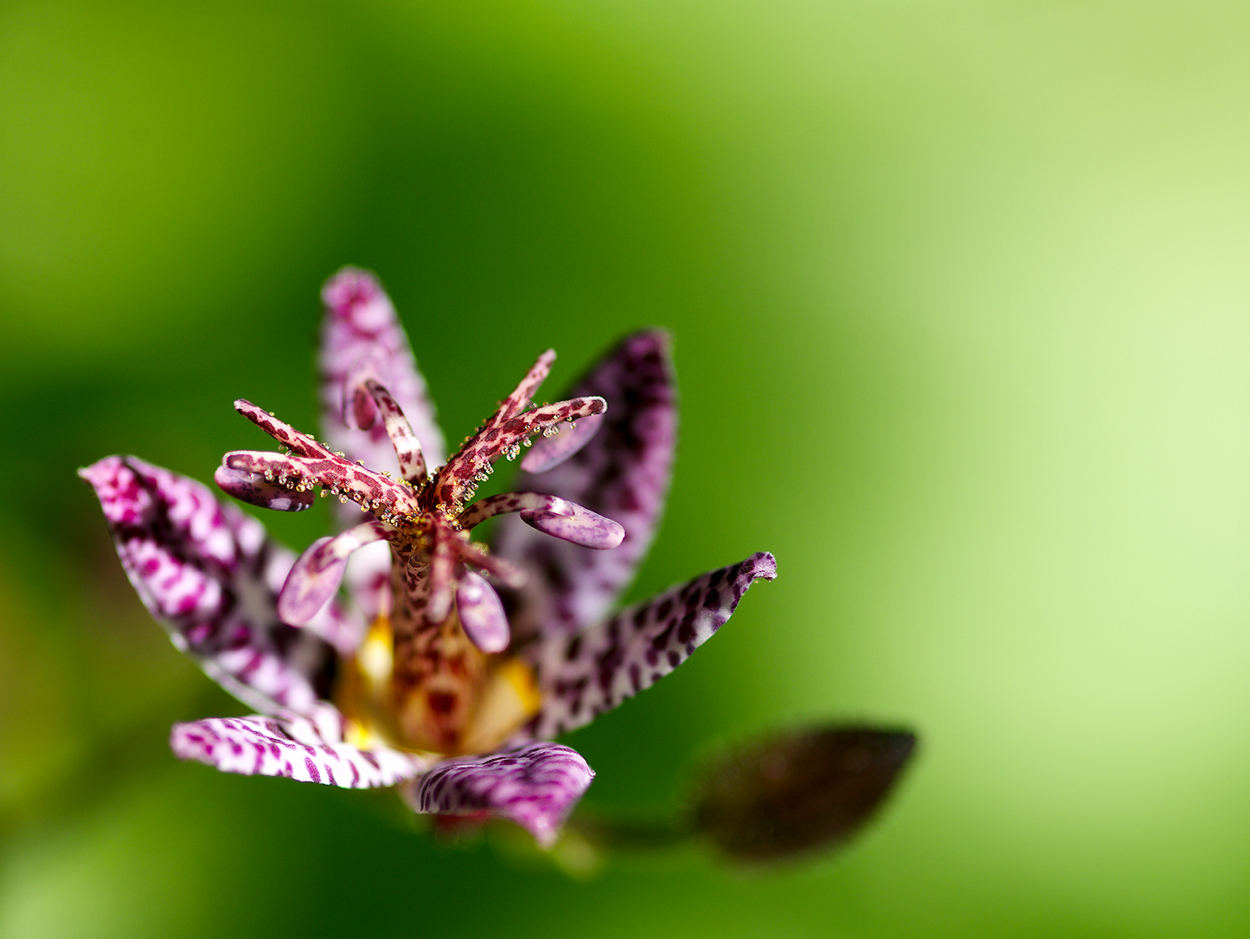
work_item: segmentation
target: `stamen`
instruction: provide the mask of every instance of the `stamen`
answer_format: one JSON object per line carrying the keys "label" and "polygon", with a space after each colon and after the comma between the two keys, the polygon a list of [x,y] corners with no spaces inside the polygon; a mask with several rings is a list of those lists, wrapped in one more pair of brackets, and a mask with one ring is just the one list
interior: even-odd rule
{"label": "stamen", "polygon": [[503,513],[519,512],[525,522],[540,531],[585,547],[604,549],[616,547],[624,539],[624,529],[617,523],[574,503],[550,495],[530,492],[500,494],[485,498],[468,507],[456,520],[463,530],[470,530],[490,518]]}
{"label": "stamen", "polygon": [[523,586],[527,580],[524,572],[514,565],[502,559],[488,554],[482,546],[455,538],[452,542],[452,548],[461,562],[468,566],[475,567],[492,575],[507,587],[517,588]]}
{"label": "stamen", "polygon": [[462,627],[470,640],[484,653],[491,654],[504,651],[508,646],[510,639],[508,622],[498,595],[480,575],[467,571],[461,579],[456,594],[456,605]]}
{"label": "stamen", "polygon": [[280,483],[274,483],[272,471],[267,471],[263,475],[222,465],[214,473],[215,482],[224,492],[249,504],[280,511],[302,511],[312,504],[314,493],[301,486],[291,493]]}
{"label": "stamen", "polygon": [[568,515],[554,511],[522,511],[519,517],[533,528],[551,536],[588,548],[600,550],[615,548],[621,544],[626,532],[619,523],[599,515],[574,503],[564,502],[573,512]]}
{"label": "stamen", "polygon": [[606,403],[602,398],[593,396],[573,399],[532,409],[500,422],[499,415],[511,406],[512,398],[506,400],[500,411],[459,450],[437,474],[435,486],[435,499],[443,504],[464,504],[471,495],[476,482],[484,481],[484,475],[492,470],[494,461],[512,447],[523,442],[542,429],[600,414],[606,410]]}
{"label": "stamen", "polygon": [[[522,470],[531,473],[540,473],[553,468],[568,459],[581,449],[598,431],[604,419],[603,414],[589,416],[577,422],[564,427],[543,428],[543,437],[521,463]],[[529,446],[530,438],[525,438],[525,444]]]}
{"label": "stamen", "polygon": [[387,538],[388,530],[378,522],[366,522],[336,536],[317,539],[294,563],[278,596],[277,613],[282,620],[293,625],[302,625],[314,618],[338,590],[350,555],[364,545]]}

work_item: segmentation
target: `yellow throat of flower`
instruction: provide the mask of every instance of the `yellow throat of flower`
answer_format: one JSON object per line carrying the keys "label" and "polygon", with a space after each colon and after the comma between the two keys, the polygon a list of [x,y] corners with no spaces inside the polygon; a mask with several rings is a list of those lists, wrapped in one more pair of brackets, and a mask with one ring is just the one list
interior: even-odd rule
{"label": "yellow throat of flower", "polygon": [[365,749],[377,744],[444,755],[468,755],[493,751],[539,712],[541,699],[530,667],[513,655],[484,655],[467,640],[454,612],[437,632],[440,668],[416,681],[399,681],[394,668],[394,641],[390,618],[382,613],[374,621],[355,656],[345,662],[334,700],[346,718],[345,736],[348,742]]}

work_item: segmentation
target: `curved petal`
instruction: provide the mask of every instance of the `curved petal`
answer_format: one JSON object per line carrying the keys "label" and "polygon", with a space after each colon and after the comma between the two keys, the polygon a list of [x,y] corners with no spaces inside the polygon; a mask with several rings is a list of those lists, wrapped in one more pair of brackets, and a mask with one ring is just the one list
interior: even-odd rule
{"label": "curved petal", "polygon": [[[371,273],[348,267],[338,272],[323,288],[322,297],[326,312],[322,329],[319,365],[323,432],[332,450],[342,451],[372,469],[399,472],[398,461],[384,422],[379,419],[368,395],[356,396],[354,386],[372,377],[384,385],[409,421],[428,465],[439,466],[446,460],[446,448],[427,390],[391,301]],[[366,417],[374,420],[368,429],[356,429]],[[351,421],[345,420],[345,409]]]}
{"label": "curved petal", "polygon": [[[627,338],[598,364],[570,392],[568,396],[599,396],[607,400],[607,411],[597,432],[581,449],[545,473],[518,473],[512,488],[554,494],[620,524],[625,532],[622,544],[609,550],[595,551],[546,538],[517,518],[501,519],[496,530],[494,553],[521,566],[529,576],[524,588],[503,592],[516,642],[525,642],[544,632],[566,636],[602,619],[632,578],[653,537],[668,487],[676,439],[676,396],[666,333],[648,330]],[[550,462],[540,451],[538,465]],[[534,448],[546,446],[541,439]]]}
{"label": "curved petal", "polygon": [[[446,459],[446,445],[424,382],[391,301],[372,274],[346,266],[327,282],[322,292],[325,314],[322,327],[319,359],[322,430],[331,449],[343,452],[374,470],[400,472],[399,461],[385,425],[370,395],[364,392],[363,382],[371,377],[381,382],[406,417],[428,466],[440,466]],[[386,589],[391,567],[391,552],[378,549],[358,552],[350,562],[346,578],[349,589],[367,619],[387,610]],[[342,526],[352,525],[356,517],[351,505],[333,507]],[[372,419],[372,426],[364,430],[358,428]]]}
{"label": "curved petal", "polygon": [[546,742],[524,744],[495,754],[444,761],[406,787],[406,795],[417,812],[439,814],[474,814],[484,812],[511,820],[524,827],[545,847],[553,843],[565,818],[593,780],[594,773],[579,754],[567,746]]}
{"label": "curved petal", "polygon": [[426,765],[410,754],[384,747],[363,750],[316,729],[311,721],[291,716],[280,717],[251,716],[240,718],[216,718],[174,725],[171,734],[171,748],[179,758],[197,760],[222,771],[250,775],[282,776],[301,781],[350,788],[365,788],[390,786],[416,776]]}
{"label": "curved petal", "polygon": [[204,485],[131,457],[111,456],[79,471],[99,497],[123,567],[145,606],[167,631],[175,646],[195,659],[213,679],[250,707],[270,713],[281,707],[308,714],[329,691],[329,674],[335,655],[322,636],[342,647],[355,648],[360,626],[331,603],[306,629],[297,629],[278,620],[275,599],[295,556],[268,539],[261,524],[232,506],[219,504]]}
{"label": "curved petal", "polygon": [[546,738],[579,727],[650,686],[677,667],[728,620],[746,590],[758,578],[773,580],[777,569],[773,555],[760,552],[738,564],[716,570],[627,609],[605,623],[572,637],[545,637],[525,652],[533,665],[542,700],[542,708],[526,732]]}

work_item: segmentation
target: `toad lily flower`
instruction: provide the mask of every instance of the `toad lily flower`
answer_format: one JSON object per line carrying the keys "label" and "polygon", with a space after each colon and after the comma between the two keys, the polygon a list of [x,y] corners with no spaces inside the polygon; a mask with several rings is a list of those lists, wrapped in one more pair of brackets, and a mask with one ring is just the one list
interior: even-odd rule
{"label": "toad lily flower", "polygon": [[[177,724],[170,741],[176,755],[240,774],[270,775],[351,788],[397,786],[417,812],[510,818],[548,845],[594,775],[581,755],[549,739],[586,723],[665,676],[726,622],[751,582],[776,575],[773,557],[762,552],[608,616],[650,542],[668,484],[675,437],[675,402],[666,338],[655,331],[630,336],[586,376],[568,399],[536,407],[530,402],[555,358],[546,351],[490,418],[449,458],[420,374],[389,300],[370,274],[347,268],[326,284],[320,367],[325,444],[242,399],[235,409],[280,443],[284,452],[236,451],[226,454],[214,478],[223,491],[253,505],[288,511],[306,510],[319,495],[334,498],[340,534],[316,541],[298,558],[269,540],[259,522],[233,506],[219,504],[204,485],[133,457],[110,456],[80,471],[100,500],[124,568],[142,600],[180,649],[257,715]],[[513,492],[472,500],[500,456],[512,459],[530,444]],[[473,528],[498,515],[492,548],[470,539]]]}

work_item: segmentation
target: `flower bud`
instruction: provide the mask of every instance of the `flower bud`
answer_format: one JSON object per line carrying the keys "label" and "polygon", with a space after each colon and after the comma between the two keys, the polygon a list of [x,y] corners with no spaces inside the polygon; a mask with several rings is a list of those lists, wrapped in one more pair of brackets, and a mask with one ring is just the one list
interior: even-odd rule
{"label": "flower bud", "polygon": [[690,824],[695,833],[709,840],[719,851],[735,861],[760,862],[781,860],[845,842],[875,814],[915,748],[916,738],[911,732],[882,730],[865,726],[831,726],[804,728],[751,741],[733,749],[704,769],[689,792]]}

